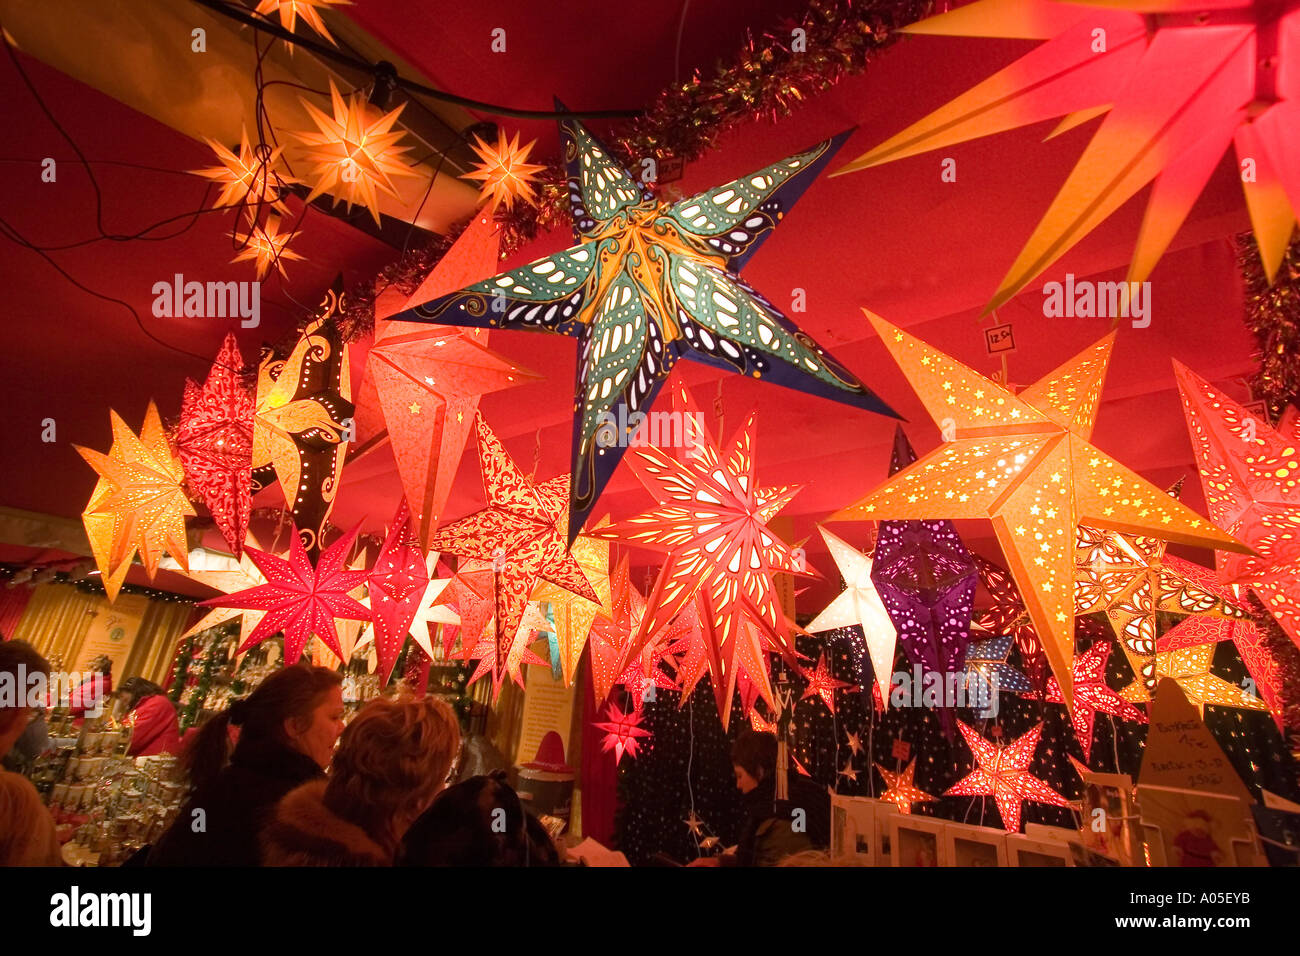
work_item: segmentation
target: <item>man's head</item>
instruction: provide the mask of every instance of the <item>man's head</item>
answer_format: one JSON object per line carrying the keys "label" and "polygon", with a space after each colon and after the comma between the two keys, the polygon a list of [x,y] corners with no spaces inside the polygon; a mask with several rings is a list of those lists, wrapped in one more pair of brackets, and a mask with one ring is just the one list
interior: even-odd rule
{"label": "man's head", "polygon": [[14,743],[26,728],[32,715],[39,707],[30,706],[31,676],[39,673],[45,677],[39,682],[42,689],[46,688],[51,666],[30,644],[19,640],[0,642],[0,758],[8,753]]}
{"label": "man's head", "polygon": [[777,740],[774,734],[758,732],[747,728],[738,735],[732,746],[732,761],[738,787],[745,795],[755,789],[763,780],[771,778],[775,773],[777,753]]}

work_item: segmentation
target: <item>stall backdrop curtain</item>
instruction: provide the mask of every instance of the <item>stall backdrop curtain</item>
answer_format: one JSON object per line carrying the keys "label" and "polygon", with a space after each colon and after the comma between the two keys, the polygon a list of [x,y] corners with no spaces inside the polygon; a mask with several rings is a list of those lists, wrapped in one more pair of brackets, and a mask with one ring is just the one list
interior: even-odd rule
{"label": "stall backdrop curtain", "polygon": [[[30,590],[29,597],[18,621],[12,628],[12,637],[28,641],[58,669],[68,669],[77,658],[95,613],[107,605],[103,596],[82,591],[70,584],[45,584]],[[159,683],[167,676],[178,639],[193,615],[193,604],[150,600],[139,631],[125,665],[113,673],[115,682],[137,674]],[[7,613],[7,606],[0,605],[0,615]]]}
{"label": "stall backdrop curtain", "polygon": [[17,586],[10,588],[0,589],[0,639],[9,639],[14,636],[14,632],[31,598],[33,591],[32,587],[22,586]]}

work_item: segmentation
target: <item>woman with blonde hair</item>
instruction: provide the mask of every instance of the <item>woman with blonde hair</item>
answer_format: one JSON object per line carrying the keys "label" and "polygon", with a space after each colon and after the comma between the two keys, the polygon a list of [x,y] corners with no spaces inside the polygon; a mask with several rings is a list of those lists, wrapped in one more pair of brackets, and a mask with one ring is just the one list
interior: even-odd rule
{"label": "woman with blonde hair", "polygon": [[262,862],[274,866],[391,866],[404,834],[444,787],[460,744],[460,730],[452,707],[435,698],[376,699],[367,704],[345,729],[326,780],[309,782],[284,796],[262,835]]}

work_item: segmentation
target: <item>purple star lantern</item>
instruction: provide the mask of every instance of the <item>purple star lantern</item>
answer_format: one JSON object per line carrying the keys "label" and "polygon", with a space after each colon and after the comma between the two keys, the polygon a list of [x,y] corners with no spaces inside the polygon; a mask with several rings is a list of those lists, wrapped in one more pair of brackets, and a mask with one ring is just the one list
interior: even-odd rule
{"label": "purple star lantern", "polygon": [[[928,673],[940,673],[947,688],[946,674],[965,671],[965,652],[969,641],[977,578],[975,564],[950,520],[889,520],[879,524],[871,578],[898,633],[898,638],[910,663]],[[891,476],[916,461],[916,455],[900,426],[896,431],[890,467]],[[942,707],[940,714],[946,736],[953,738],[952,708]]]}

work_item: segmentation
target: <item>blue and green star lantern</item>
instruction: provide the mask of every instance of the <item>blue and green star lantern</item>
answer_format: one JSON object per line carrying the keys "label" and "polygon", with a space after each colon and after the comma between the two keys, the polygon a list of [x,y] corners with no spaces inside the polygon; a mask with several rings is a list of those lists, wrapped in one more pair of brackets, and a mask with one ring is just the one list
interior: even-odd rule
{"label": "blue and green star lantern", "polygon": [[736,275],[849,136],[845,133],[732,182],[669,205],[657,202],[579,122],[564,119],[560,124],[577,246],[412,308],[394,319],[567,334],[581,341],[577,370],[569,530],[571,540],[578,534],[628,444],[597,434],[604,421],[635,422],[649,409],[677,359],[684,357],[893,417],[898,415],[773,305]]}

